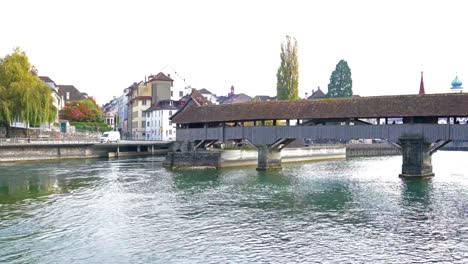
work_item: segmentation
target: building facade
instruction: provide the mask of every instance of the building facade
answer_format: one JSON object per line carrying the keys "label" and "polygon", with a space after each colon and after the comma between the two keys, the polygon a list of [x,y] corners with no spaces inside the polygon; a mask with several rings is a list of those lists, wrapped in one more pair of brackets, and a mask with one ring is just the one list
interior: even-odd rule
{"label": "building facade", "polygon": [[[127,138],[135,140],[155,140],[155,129],[154,120],[152,125],[151,120],[147,120],[148,117],[146,111],[151,107],[157,108],[160,102],[175,102],[180,100],[184,95],[186,88],[184,85],[174,86],[174,81],[170,76],[172,75],[161,72],[157,74],[148,76],[148,79],[137,84],[132,86],[130,90],[127,94],[128,106],[127,114],[128,136]],[[164,109],[164,112],[153,113],[152,119],[154,115],[159,113],[159,117],[163,116],[167,119],[164,124],[169,123],[169,112],[175,111],[173,109]],[[171,129],[164,129],[164,135],[167,130],[167,136],[160,135],[158,140],[167,140],[161,138],[169,138],[172,133]],[[160,119],[159,132],[163,125]],[[149,125],[153,128],[151,129],[146,127]],[[161,109],[157,111],[163,111]]]}
{"label": "building facade", "polygon": [[140,82],[139,84],[132,86],[131,90],[128,94],[128,116],[127,114],[129,128],[127,138],[135,140],[144,140],[146,137],[146,122],[144,114],[144,111],[150,107],[151,103],[151,87],[144,82]]}
{"label": "building facade", "polygon": [[176,137],[176,126],[169,118],[179,110],[180,106],[180,102],[172,100],[162,100],[155,104],[145,111],[146,117],[146,140],[171,141],[175,141]]}

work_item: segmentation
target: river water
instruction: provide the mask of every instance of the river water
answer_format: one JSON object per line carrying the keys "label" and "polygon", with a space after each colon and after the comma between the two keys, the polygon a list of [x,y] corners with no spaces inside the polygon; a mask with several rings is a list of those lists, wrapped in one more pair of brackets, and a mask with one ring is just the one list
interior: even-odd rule
{"label": "river water", "polygon": [[430,180],[405,181],[397,177],[401,170],[401,156],[378,157],[286,165],[280,173],[261,173],[250,167],[212,171],[195,171],[171,172],[161,166],[161,158],[106,160],[79,160],[32,163],[0,164],[0,263],[338,263],[425,263],[429,262],[468,263],[468,152],[439,152],[433,155],[435,177]]}

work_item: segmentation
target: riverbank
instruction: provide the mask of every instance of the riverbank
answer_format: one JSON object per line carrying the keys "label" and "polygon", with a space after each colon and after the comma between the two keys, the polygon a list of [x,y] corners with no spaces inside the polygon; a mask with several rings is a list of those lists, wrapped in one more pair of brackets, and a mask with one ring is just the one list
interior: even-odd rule
{"label": "riverbank", "polygon": [[[90,141],[63,141],[29,142],[22,140],[14,143],[0,144],[0,162],[63,159],[98,158],[113,157],[143,156],[152,155],[163,156],[169,153],[170,142],[129,141],[112,144],[101,144]],[[289,148],[283,149],[281,154],[282,162],[297,162],[316,161],[334,159],[343,159],[349,157],[361,157],[395,155],[401,155],[401,150],[391,144],[353,144],[351,145],[322,145],[305,147]],[[220,150],[202,151],[182,153],[178,152],[169,155],[167,165],[176,167],[212,167],[216,168],[242,166],[252,166],[257,165],[258,152],[254,149],[236,149],[234,150]]]}

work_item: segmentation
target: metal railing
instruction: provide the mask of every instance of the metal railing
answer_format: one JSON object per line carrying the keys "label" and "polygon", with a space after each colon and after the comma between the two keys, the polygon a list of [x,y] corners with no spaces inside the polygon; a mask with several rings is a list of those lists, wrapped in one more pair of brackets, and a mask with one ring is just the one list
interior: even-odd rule
{"label": "metal railing", "polygon": [[24,144],[76,144],[97,143],[99,139],[91,139],[93,138],[85,139],[80,139],[60,138],[0,138],[0,145]]}

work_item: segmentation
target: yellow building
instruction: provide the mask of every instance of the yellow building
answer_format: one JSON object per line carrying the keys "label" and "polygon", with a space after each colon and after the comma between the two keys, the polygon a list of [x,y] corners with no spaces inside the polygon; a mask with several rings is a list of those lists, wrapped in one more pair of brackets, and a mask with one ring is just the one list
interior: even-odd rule
{"label": "yellow building", "polygon": [[147,81],[142,82],[133,85],[131,91],[127,94],[128,98],[128,117],[127,119],[129,135],[130,139],[137,140],[146,140],[146,120],[144,111],[148,109],[152,104],[162,100],[171,100],[171,89],[173,82],[173,80],[161,72],[156,75],[150,75]]}

